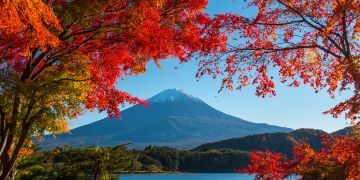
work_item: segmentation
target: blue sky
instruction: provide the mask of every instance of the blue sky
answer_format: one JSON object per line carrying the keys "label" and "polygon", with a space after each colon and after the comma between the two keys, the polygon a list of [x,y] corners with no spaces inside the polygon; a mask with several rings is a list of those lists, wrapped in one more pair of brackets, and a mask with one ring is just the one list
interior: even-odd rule
{"label": "blue sky", "polygon": [[[250,87],[244,88],[240,91],[225,91],[218,93],[220,85],[221,79],[214,80],[209,77],[205,77],[198,80],[194,77],[198,67],[195,60],[181,64],[175,59],[161,61],[162,69],[157,68],[153,62],[150,62],[147,67],[147,72],[141,76],[127,77],[122,81],[118,82],[117,87],[141,98],[146,99],[166,89],[176,88],[181,89],[185,92],[201,99],[213,107],[223,112],[249,121],[283,126],[295,129],[302,128],[313,128],[320,129],[331,132],[349,125],[348,122],[342,117],[335,119],[328,115],[323,115],[322,113],[350,96],[350,93],[342,93],[332,100],[325,90],[315,93],[310,87],[304,86],[297,88],[290,88],[283,84],[276,82],[277,96],[268,98],[256,97],[254,87]],[[207,11],[211,14],[227,12],[234,12],[249,16],[256,14],[256,9],[244,9],[243,1],[223,0],[209,0],[209,5]],[[87,124],[106,117],[106,113],[88,112],[82,116],[75,120],[71,120],[71,126],[72,128]]]}

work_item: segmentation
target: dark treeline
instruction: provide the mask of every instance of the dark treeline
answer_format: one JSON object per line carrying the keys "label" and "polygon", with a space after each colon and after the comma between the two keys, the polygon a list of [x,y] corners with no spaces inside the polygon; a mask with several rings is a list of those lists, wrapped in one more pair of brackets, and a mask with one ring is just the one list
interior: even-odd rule
{"label": "dark treeline", "polygon": [[44,151],[34,150],[34,154],[24,157],[17,165],[17,170],[16,179],[31,180],[35,179],[39,180],[44,179],[50,179],[57,180],[70,179],[74,180],[81,179],[118,179],[115,174],[123,171],[131,165],[136,156],[133,152],[127,150],[125,145],[115,147],[107,148],[94,147],[78,148],[67,146],[61,148],[57,148],[51,151]]}
{"label": "dark treeline", "polygon": [[18,179],[30,180],[35,179],[75,179],[117,179],[117,174],[122,173],[145,173],[184,172],[233,172],[237,169],[240,169],[247,166],[249,162],[249,156],[248,152],[227,149],[221,150],[212,150],[204,152],[179,150],[174,148],[164,147],[150,146],[141,151],[135,150],[128,150],[124,144],[120,146],[104,148],[98,147],[77,148],[68,146],[57,148],[51,151],[46,151],[34,150],[33,154],[25,157],[18,163],[17,167],[18,171],[16,177]]}
{"label": "dark treeline", "polygon": [[134,151],[139,155],[135,162],[140,165],[144,166],[135,170],[140,171],[149,171],[148,167],[155,167],[164,171],[196,172],[233,172],[237,169],[240,169],[247,166],[249,162],[249,153],[242,151],[228,149],[216,150],[212,150],[203,152],[193,151],[178,150],[173,148],[165,147],[150,146],[141,151]]}

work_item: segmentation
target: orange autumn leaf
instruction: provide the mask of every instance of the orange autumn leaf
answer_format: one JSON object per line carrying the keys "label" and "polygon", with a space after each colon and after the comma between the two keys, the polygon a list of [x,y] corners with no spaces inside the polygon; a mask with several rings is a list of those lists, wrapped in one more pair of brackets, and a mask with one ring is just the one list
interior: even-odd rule
{"label": "orange autumn leaf", "polygon": [[57,45],[59,41],[56,35],[52,30],[61,30],[61,27],[55,14],[51,8],[45,4],[44,4],[42,0],[0,0],[0,33],[2,36],[9,35],[16,35],[28,39],[28,46],[31,48],[46,48],[49,46],[53,47]]}

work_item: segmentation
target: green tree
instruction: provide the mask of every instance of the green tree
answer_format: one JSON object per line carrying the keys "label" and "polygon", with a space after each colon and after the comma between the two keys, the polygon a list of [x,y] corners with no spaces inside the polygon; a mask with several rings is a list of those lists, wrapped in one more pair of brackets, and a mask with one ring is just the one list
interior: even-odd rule
{"label": "green tree", "polygon": [[150,146],[146,148],[145,147],[144,154],[159,161],[161,163],[163,171],[178,171],[179,167],[179,152],[177,149],[166,147],[152,147]]}
{"label": "green tree", "polygon": [[40,152],[36,151],[33,155],[28,156],[21,160],[18,166],[19,172],[16,179],[60,179],[74,179],[72,180],[83,179],[96,180],[117,178],[116,174],[123,171],[130,166],[135,159],[136,155],[132,152],[128,151],[125,145],[103,148],[98,147],[78,148],[67,146],[47,152]]}

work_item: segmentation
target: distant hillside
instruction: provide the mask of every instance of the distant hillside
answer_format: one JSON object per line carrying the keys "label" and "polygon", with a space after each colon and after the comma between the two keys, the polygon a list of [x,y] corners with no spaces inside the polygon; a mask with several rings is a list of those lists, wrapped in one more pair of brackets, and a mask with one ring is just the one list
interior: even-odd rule
{"label": "distant hillside", "polygon": [[55,138],[50,135],[45,137],[45,140],[39,145],[45,149],[52,149],[58,146],[68,145],[77,146],[88,146],[92,145],[107,146],[113,146],[124,143],[132,143],[131,148],[143,148],[149,145],[167,146],[185,148],[193,148],[204,143],[236,137],[240,137],[253,134],[277,132],[290,132],[292,129],[264,124],[249,122],[236,117],[225,114],[211,107],[201,100],[176,89],[170,89],[162,92],[149,99],[150,106],[146,107],[139,105],[123,110],[121,119],[103,119],[87,125],[71,130],[70,134],[60,135]]}
{"label": "distant hillside", "polygon": [[341,129],[330,134],[335,135],[350,135],[352,132],[354,127],[350,126],[348,127],[347,127],[343,129]]}
{"label": "distant hillside", "polygon": [[268,150],[281,153],[286,154],[290,157],[292,156],[292,150],[295,146],[303,143],[307,143],[311,145],[314,149],[319,150],[321,149],[321,136],[329,136],[329,134],[325,132],[320,130],[308,129],[300,129],[287,133],[282,132],[280,133],[270,133],[251,135],[245,137],[235,138],[230,139],[211,143],[201,145],[192,150],[197,151],[207,151],[215,149],[229,149],[245,151],[260,150]]}
{"label": "distant hillside", "polygon": [[[141,158],[139,160],[145,167],[149,165],[149,158],[156,162],[162,167],[166,169],[173,168],[172,170],[179,170],[183,172],[204,173],[213,172],[222,173],[230,173],[237,169],[241,169],[247,167],[250,162],[249,152],[253,150],[269,150],[275,152],[287,154],[290,159],[292,155],[292,149],[297,145],[304,143],[310,144],[314,149],[319,150],[321,149],[320,139],[324,136],[329,136],[331,135],[321,130],[309,129],[300,129],[287,133],[270,133],[251,135],[240,138],[235,138],[202,145],[190,151],[185,151],[167,147],[148,147],[143,151],[139,151]],[[349,130],[349,127],[338,131],[343,132]]]}

